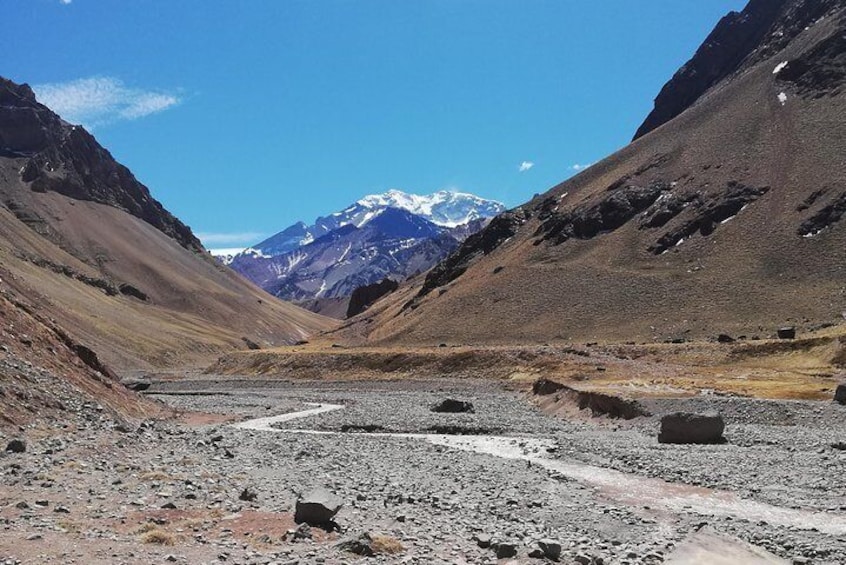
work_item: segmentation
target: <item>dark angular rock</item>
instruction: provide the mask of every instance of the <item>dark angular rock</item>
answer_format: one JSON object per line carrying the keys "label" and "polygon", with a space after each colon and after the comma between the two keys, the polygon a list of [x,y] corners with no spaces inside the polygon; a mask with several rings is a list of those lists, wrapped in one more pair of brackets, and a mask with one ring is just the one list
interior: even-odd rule
{"label": "dark angular rock", "polygon": [[475,412],[473,404],[468,401],[464,401],[448,398],[435,405],[431,409],[432,412],[441,413],[473,413]]}
{"label": "dark angular rock", "polygon": [[717,413],[698,414],[681,412],[664,415],[661,420],[661,428],[658,437],[658,443],[689,444],[711,444],[724,443],[723,433],[725,428],[723,417]]}
{"label": "dark angular rock", "polygon": [[727,334],[723,333],[717,336],[717,342],[722,343],[732,343],[736,341],[735,338],[734,338]]}
{"label": "dark angular rock", "polygon": [[835,401],[841,404],[846,404],[846,383],[842,383],[837,386],[834,397]]}
{"label": "dark angular rock", "polygon": [[334,517],[343,505],[343,501],[338,497],[323,488],[316,488],[300,498],[296,503],[295,512],[295,522],[300,523],[307,523],[311,525],[321,526],[330,525]]}
{"label": "dark angular rock", "polygon": [[509,558],[517,556],[517,546],[515,543],[505,542],[500,542],[495,545],[494,549],[497,559]]}
{"label": "dark angular rock", "polygon": [[7,452],[16,453],[22,453],[26,451],[26,444],[24,440],[20,439],[13,439],[7,444],[6,449]]}
{"label": "dark angular rock", "polygon": [[795,327],[791,326],[786,326],[778,329],[777,332],[777,337],[780,339],[794,339],[796,336],[796,331]]}

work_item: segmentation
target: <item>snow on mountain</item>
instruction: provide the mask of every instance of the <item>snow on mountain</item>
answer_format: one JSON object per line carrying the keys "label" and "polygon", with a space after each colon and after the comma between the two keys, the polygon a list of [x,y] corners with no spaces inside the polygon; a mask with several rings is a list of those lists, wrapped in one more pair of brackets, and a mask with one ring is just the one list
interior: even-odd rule
{"label": "snow on mountain", "polygon": [[431,268],[457,247],[460,242],[483,227],[489,219],[506,209],[501,203],[464,193],[441,191],[423,196],[392,190],[382,194],[366,196],[343,210],[319,218],[310,226],[299,222],[234,256],[223,256],[221,260],[269,292],[281,298],[313,306],[324,299],[337,300],[347,299],[356,288],[391,278],[400,281]]}
{"label": "snow on mountain", "polygon": [[343,226],[352,225],[359,228],[378,216],[388,208],[402,209],[421,217],[436,225],[448,228],[454,228],[482,218],[492,218],[505,210],[505,205],[467,193],[444,191],[440,191],[427,195],[416,195],[397,190],[390,190],[385,193],[365,196],[343,210],[317,218],[313,224],[309,226],[300,221],[253,247],[269,255],[276,255],[289,252]]}

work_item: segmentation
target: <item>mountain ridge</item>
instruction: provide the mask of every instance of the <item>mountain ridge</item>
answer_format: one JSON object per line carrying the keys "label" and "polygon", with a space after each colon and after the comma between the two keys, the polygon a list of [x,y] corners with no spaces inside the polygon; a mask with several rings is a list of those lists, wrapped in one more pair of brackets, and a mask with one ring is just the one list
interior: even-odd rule
{"label": "mountain ridge", "polygon": [[[619,151],[496,220],[467,241],[420,282],[394,293],[376,308],[357,317],[344,331],[351,340],[398,344],[542,342],[580,340],[654,341],[713,337],[721,333],[751,337],[773,335],[780,324],[812,329],[822,324],[841,324],[846,305],[842,299],[846,241],[846,163],[842,158],[846,108],[846,41],[846,7],[822,0],[793,0],[779,4],[777,14],[765,30],[751,49],[741,41],[736,59],[745,62],[706,88],[676,116],[650,130]],[[711,63],[726,70],[722,54]],[[769,8],[756,0],[747,9]]]}

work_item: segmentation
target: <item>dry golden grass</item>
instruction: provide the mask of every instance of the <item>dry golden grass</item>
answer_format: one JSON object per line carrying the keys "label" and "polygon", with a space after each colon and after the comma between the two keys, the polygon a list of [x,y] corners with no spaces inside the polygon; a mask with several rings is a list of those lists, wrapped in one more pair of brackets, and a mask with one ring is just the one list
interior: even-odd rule
{"label": "dry golden grass", "polygon": [[159,528],[154,528],[143,533],[139,538],[142,543],[147,544],[152,544],[168,546],[174,546],[176,539],[174,535]]}
{"label": "dry golden grass", "polygon": [[379,534],[373,534],[371,537],[371,548],[375,554],[382,554],[391,555],[403,552],[405,549],[399,540],[390,536]]}
{"label": "dry golden grass", "polygon": [[172,481],[177,480],[167,473],[159,470],[154,471],[150,471],[143,473],[139,476],[139,481],[148,482],[157,482]]}

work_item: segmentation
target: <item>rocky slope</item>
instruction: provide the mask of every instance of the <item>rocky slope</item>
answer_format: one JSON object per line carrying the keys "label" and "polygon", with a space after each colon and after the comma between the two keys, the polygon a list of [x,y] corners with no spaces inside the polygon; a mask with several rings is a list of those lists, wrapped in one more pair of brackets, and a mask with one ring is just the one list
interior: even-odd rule
{"label": "rocky slope", "polygon": [[346,302],[357,288],[377,283],[387,278],[402,281],[413,275],[425,272],[449,254],[467,237],[482,228],[490,218],[505,209],[501,204],[471,195],[443,191],[423,197],[393,190],[384,194],[367,196],[344,210],[319,218],[310,226],[298,223],[224,262],[275,296],[302,304],[316,311],[327,313],[330,309],[342,316],[346,308],[336,308],[338,301]]}
{"label": "rocky slope", "polygon": [[73,341],[95,351],[101,360],[118,371],[204,362],[216,353],[244,345],[243,337],[260,344],[292,342],[331,325],[329,321],[274,299],[215,262],[188,228],[160,205],[141,184],[81,127],[68,124],[36,100],[30,88],[0,79],[0,276],[6,289],[26,298],[33,314],[57,327]]}
{"label": "rocky slope", "polygon": [[798,325],[801,330],[842,321],[846,228],[841,220],[846,208],[846,165],[844,161],[846,58],[843,3],[823,0],[792,0],[773,2],[752,1],[742,14],[727,15],[692,59],[664,88],[635,142],[586,171],[492,222],[428,275],[420,288],[396,293],[394,302],[349,329],[372,340],[415,343],[540,342],[574,339],[658,340],[713,336],[725,332],[752,337],[770,335],[782,324]]}

